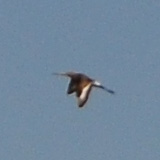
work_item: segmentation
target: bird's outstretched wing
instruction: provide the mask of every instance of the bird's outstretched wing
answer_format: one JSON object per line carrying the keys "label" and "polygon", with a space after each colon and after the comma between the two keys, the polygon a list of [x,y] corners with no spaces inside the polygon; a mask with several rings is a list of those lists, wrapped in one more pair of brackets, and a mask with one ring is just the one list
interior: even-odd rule
{"label": "bird's outstretched wing", "polygon": [[92,84],[90,83],[86,86],[85,86],[79,95],[77,93],[78,105],[79,107],[83,107],[84,105],[87,101],[89,97],[90,92],[92,87]]}

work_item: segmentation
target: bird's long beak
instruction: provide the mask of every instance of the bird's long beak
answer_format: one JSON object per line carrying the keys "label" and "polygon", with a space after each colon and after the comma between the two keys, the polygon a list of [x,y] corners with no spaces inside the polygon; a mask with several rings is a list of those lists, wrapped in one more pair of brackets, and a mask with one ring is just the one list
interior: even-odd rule
{"label": "bird's long beak", "polygon": [[53,72],[52,75],[65,76],[69,76],[65,73],[61,73]]}

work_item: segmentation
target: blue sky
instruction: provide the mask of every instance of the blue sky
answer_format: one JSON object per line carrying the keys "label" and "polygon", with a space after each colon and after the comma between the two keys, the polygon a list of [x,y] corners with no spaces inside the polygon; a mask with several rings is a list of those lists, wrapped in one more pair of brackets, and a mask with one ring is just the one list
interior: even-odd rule
{"label": "blue sky", "polygon": [[[1,59],[0,68],[0,138],[0,159],[9,160],[52,160],[56,159],[63,160],[80,160],[84,159],[91,160],[95,159],[102,160],[106,159],[113,160],[155,160],[160,158],[160,129],[159,125],[160,119],[160,51],[160,2],[157,0],[137,0],[133,1],[121,0],[104,0],[96,1],[72,0],[68,1],[62,0],[30,0],[26,1],[14,0],[0,0],[0,55]],[[69,80],[65,78],[51,76],[52,72],[61,72],[63,71],[76,71],[83,72],[100,81],[107,87],[116,91],[116,96],[110,95],[99,89],[93,89],[89,100],[85,107],[80,110],[77,106],[75,97],[66,95],[66,88]]]}

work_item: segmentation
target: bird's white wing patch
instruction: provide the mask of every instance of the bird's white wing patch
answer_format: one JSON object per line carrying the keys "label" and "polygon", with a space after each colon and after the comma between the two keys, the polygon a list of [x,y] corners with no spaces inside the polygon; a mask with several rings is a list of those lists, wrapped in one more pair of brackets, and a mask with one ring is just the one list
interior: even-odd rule
{"label": "bird's white wing patch", "polygon": [[97,81],[93,81],[95,82],[93,84],[98,87],[99,86],[101,86],[101,83]]}
{"label": "bird's white wing patch", "polygon": [[89,84],[85,87],[84,87],[80,96],[79,98],[78,96],[78,103],[79,107],[82,107],[86,102],[88,100],[89,94],[91,90],[91,85],[93,84]]}

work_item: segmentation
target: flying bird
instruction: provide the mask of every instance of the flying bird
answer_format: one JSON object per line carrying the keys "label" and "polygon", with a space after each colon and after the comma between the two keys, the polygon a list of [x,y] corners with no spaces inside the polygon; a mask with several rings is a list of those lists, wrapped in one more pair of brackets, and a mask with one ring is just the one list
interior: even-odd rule
{"label": "flying bird", "polygon": [[67,94],[71,94],[75,92],[76,96],[78,100],[78,105],[79,107],[83,107],[84,105],[87,101],[89,97],[89,95],[93,86],[94,87],[100,88],[106,91],[111,94],[112,94],[116,93],[114,91],[109,89],[105,87],[99,82],[91,78],[86,75],[81,73],[71,72],[67,72],[65,73],[53,73],[53,75],[57,75],[69,77],[70,79],[69,86],[68,84]]}

